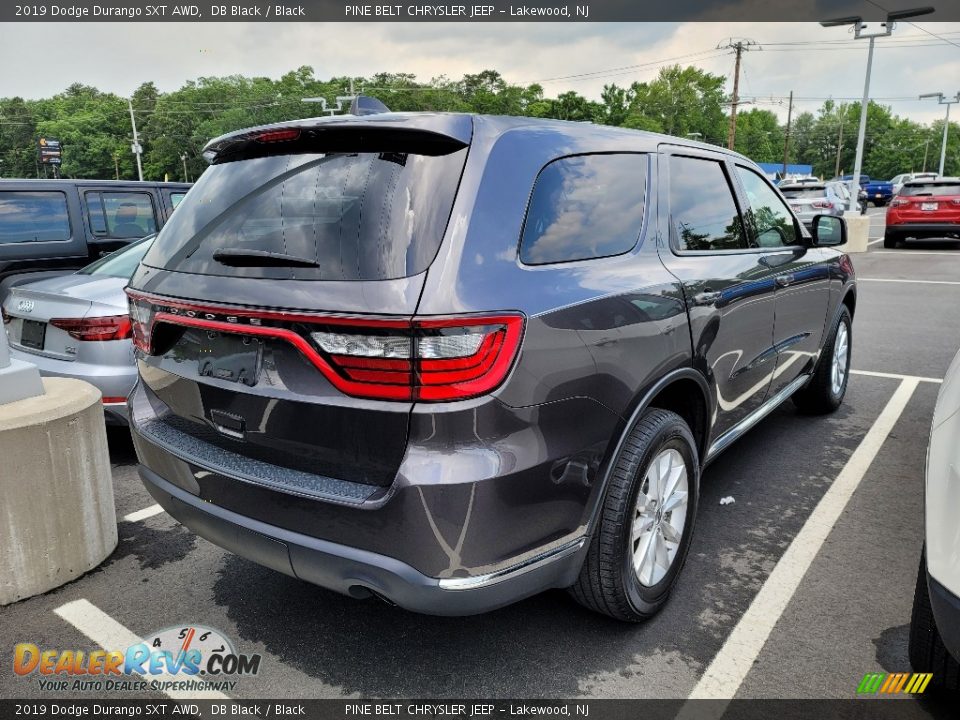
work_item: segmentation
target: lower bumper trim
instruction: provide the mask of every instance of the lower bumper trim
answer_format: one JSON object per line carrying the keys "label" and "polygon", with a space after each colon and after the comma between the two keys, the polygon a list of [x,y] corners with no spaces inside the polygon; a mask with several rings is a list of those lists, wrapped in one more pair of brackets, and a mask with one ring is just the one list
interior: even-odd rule
{"label": "lower bumper trim", "polygon": [[240,556],[305,581],[354,597],[373,594],[403,608],[428,614],[457,616],[481,613],[496,609],[551,588],[569,587],[576,581],[587,545],[585,537],[577,538],[501,571],[477,577],[440,579],[428,576],[398,559],[312,537],[261,522],[207,502],[165,480],[141,464],[138,471],[148,491],[166,512],[198,535]]}

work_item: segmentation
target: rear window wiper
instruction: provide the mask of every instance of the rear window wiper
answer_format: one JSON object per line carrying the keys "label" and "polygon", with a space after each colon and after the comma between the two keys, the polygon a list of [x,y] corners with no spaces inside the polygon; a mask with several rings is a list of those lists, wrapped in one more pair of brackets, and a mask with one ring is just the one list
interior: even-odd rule
{"label": "rear window wiper", "polygon": [[222,248],[214,251],[212,258],[222,264],[232,267],[290,267],[319,268],[319,263],[312,259],[294,256],[282,253],[256,250]]}

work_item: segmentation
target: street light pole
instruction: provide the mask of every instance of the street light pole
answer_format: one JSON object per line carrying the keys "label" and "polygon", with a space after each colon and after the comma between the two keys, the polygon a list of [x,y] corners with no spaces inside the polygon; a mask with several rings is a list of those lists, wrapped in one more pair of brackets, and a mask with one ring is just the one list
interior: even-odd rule
{"label": "street light pole", "polygon": [[939,170],[939,176],[944,177],[945,161],[948,135],[950,112],[950,105],[960,102],[960,91],[953,99],[945,100],[943,93],[928,93],[919,96],[919,99],[936,98],[941,105],[946,105],[946,110],[941,151]]}
{"label": "street light pole", "polygon": [[850,195],[850,211],[855,208],[860,189],[860,180],[864,150],[865,134],[868,112],[870,83],[872,70],[875,36],[871,35],[869,41],[868,57],[860,117],[853,175],[849,185]]}
{"label": "street light pole", "polygon": [[934,12],[934,7],[924,7],[888,12],[884,23],[880,23],[881,31],[870,33],[863,32],[867,25],[860,16],[851,16],[820,22],[822,27],[831,27],[853,25],[855,39],[865,38],[869,39],[869,49],[857,142],[854,171],[850,184],[849,211],[853,211],[858,201],[863,156],[871,74],[875,38],[892,35],[896,21],[927,14]]}

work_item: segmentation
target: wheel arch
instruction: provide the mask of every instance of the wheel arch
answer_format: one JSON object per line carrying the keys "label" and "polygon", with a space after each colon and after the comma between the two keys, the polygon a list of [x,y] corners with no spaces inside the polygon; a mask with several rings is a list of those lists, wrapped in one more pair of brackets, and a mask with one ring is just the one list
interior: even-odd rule
{"label": "wheel arch", "polygon": [[598,477],[598,489],[591,501],[588,513],[588,535],[593,533],[617,458],[633,427],[648,408],[658,408],[675,412],[687,422],[696,441],[699,466],[703,466],[707,446],[709,442],[711,420],[710,403],[711,395],[707,379],[693,367],[682,367],[669,372],[644,391],[638,394],[636,402],[631,405],[632,411],[611,443],[601,472]]}

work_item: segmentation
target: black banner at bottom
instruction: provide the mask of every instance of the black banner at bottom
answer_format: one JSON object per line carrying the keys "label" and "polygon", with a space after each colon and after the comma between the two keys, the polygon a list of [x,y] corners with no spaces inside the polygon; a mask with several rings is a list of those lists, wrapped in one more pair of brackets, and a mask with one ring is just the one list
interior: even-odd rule
{"label": "black banner at bottom", "polygon": [[592,720],[921,720],[957,717],[956,698],[931,697],[874,697],[843,700],[522,700],[246,700],[227,699],[217,700],[0,700],[0,719],[24,718],[51,719],[96,718],[107,720],[147,717],[158,719],[196,718],[233,720],[237,718],[303,718],[309,720],[420,720],[427,718],[442,720],[509,720],[586,718]]}

